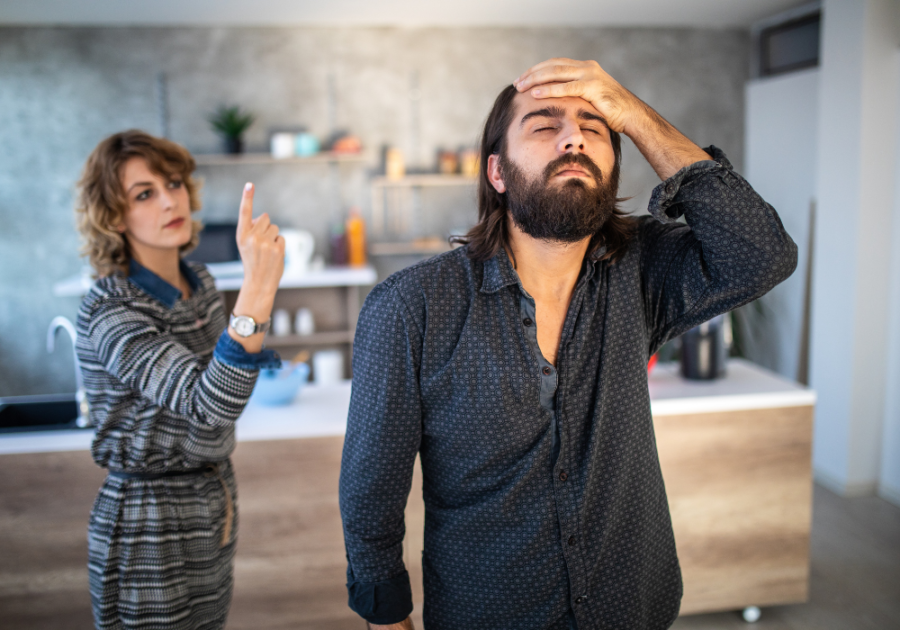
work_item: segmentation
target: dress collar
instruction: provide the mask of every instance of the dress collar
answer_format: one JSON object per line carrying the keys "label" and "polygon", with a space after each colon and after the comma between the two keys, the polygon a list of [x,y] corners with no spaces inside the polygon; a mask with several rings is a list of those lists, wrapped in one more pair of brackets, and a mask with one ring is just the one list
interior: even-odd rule
{"label": "dress collar", "polygon": [[[131,259],[129,265],[129,272],[128,279],[136,286],[168,307],[172,309],[182,296],[182,292],[142,265]],[[192,292],[196,292],[200,286],[199,276],[181,259],[179,265],[180,271],[187,281]]]}

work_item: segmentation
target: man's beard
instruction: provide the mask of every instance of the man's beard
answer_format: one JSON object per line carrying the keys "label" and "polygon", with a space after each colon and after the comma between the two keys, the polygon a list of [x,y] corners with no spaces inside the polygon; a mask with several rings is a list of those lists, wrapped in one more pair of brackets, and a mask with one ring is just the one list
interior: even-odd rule
{"label": "man's beard", "polygon": [[[615,167],[612,175],[605,176],[588,156],[581,154],[565,154],[549,163],[541,176],[529,182],[521,169],[503,152],[500,156],[501,173],[505,184],[509,210],[516,225],[526,234],[534,238],[568,243],[577,242],[598,232],[616,209],[618,179]],[[560,185],[550,185],[550,179],[567,165],[578,165],[585,169],[594,179],[595,185],[592,189],[579,177],[570,177]]]}

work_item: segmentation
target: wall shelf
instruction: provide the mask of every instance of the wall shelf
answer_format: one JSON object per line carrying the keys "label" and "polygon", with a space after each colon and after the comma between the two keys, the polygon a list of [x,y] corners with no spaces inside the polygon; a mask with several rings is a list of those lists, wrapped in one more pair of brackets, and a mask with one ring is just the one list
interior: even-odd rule
{"label": "wall shelf", "polygon": [[371,183],[373,187],[393,188],[414,187],[462,186],[474,185],[477,181],[477,177],[457,174],[410,174],[401,178],[393,179],[382,176],[372,178]]}
{"label": "wall shelf", "polygon": [[327,152],[323,152],[312,156],[301,157],[277,158],[268,153],[218,154],[206,154],[194,155],[197,166],[217,166],[275,164],[320,164],[343,163],[361,163],[367,160],[362,153],[351,154]]}
{"label": "wall shelf", "polygon": [[347,344],[352,343],[354,337],[355,331],[347,330],[341,330],[337,331],[325,331],[317,332],[307,335],[290,335],[280,336],[268,335],[265,340],[265,345],[272,348],[285,347],[293,347],[314,346]]}

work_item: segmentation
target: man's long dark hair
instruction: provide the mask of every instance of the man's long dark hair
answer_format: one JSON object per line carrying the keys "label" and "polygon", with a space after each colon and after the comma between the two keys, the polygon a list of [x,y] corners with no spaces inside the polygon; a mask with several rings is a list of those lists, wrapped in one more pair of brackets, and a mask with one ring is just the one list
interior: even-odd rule
{"label": "man's long dark hair", "polygon": [[[491,258],[508,245],[508,205],[505,193],[498,193],[488,178],[488,160],[491,155],[500,155],[503,151],[507,131],[511,125],[514,114],[513,100],[518,91],[510,84],[498,96],[486,121],[481,140],[479,176],[477,192],[479,216],[478,222],[466,235],[453,237],[452,242],[468,245],[468,257],[483,262]],[[614,262],[621,258],[634,231],[634,221],[617,207],[599,231],[592,237],[588,250],[592,258]],[[621,142],[620,133],[609,130],[615,158],[614,169],[607,175],[618,187],[621,157]],[[599,255],[601,245],[606,249]]]}

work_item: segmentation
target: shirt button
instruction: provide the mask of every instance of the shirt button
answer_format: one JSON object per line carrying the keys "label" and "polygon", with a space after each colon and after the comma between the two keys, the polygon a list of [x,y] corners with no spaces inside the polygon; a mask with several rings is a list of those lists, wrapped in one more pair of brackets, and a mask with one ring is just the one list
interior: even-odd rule
{"label": "shirt button", "polygon": [[561,471],[559,475],[559,479],[564,482],[568,479],[568,475],[565,471]]}
{"label": "shirt button", "polygon": [[544,366],[542,369],[542,373],[546,376],[547,376],[551,375],[553,370],[548,366]]}
{"label": "shirt button", "polygon": [[533,320],[527,317],[523,319],[523,322],[524,326],[528,327],[532,326],[533,322]]}
{"label": "shirt button", "polygon": [[577,605],[579,605],[583,603],[587,600],[587,596],[578,596],[580,597],[576,598],[575,603]]}
{"label": "shirt button", "polygon": [[575,536],[571,536],[568,540],[568,545],[573,546],[576,544],[576,540]]}

